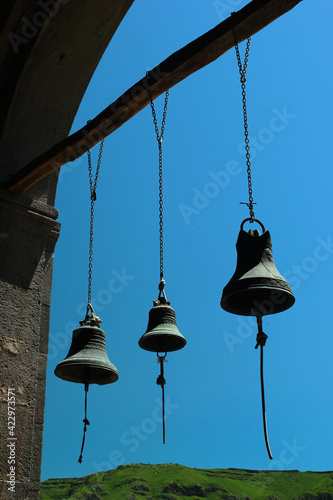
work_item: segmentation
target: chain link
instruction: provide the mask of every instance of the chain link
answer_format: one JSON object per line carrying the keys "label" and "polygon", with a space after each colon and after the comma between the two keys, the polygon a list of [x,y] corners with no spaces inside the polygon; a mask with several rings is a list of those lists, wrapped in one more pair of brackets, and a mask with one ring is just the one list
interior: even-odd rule
{"label": "chain link", "polygon": [[153,121],[155,128],[156,135],[159,151],[159,229],[160,251],[160,280],[162,281],[164,276],[163,271],[164,264],[163,259],[163,181],[162,158],[162,142],[164,135],[166,117],[168,101],[169,94],[169,90],[166,91],[165,96],[165,101],[163,110],[163,114],[161,126],[161,133],[159,131],[155,109],[150,88],[149,90],[150,104],[152,112]]}
{"label": "chain link", "polygon": [[102,138],[100,146],[96,171],[95,177],[94,181],[93,178],[92,171],[91,154],[90,150],[87,151],[88,161],[88,168],[90,191],[90,198],[91,202],[90,213],[90,230],[89,253],[89,259],[88,282],[88,308],[91,303],[92,277],[93,253],[93,241],[94,219],[94,204],[96,200],[96,193],[97,185],[103,151],[104,141]]}
{"label": "chain link", "polygon": [[250,36],[247,40],[244,60],[244,64],[242,65],[236,34],[235,30],[233,28],[233,34],[238,65],[239,69],[242,94],[243,113],[244,125],[245,146],[246,156],[247,173],[248,179],[248,186],[249,202],[247,205],[249,209],[250,215],[250,222],[254,222],[255,216],[253,205],[254,205],[253,201],[252,180],[251,173],[250,150],[249,138],[248,125],[247,108],[246,95],[245,85],[246,81],[246,72],[248,61],[251,37]]}

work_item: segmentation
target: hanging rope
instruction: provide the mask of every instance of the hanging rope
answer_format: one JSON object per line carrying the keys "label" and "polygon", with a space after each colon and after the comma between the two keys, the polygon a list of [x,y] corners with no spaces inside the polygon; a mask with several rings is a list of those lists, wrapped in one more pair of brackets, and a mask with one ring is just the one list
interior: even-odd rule
{"label": "hanging rope", "polygon": [[162,389],[162,412],[163,432],[163,444],[167,443],[166,442],[165,435],[165,405],[164,390],[164,386],[166,383],[164,376],[164,361],[167,362],[165,359],[166,355],[166,352],[164,356],[160,356],[157,354],[158,359],[157,361],[160,365],[160,374],[157,379],[156,381],[157,385],[160,385]]}
{"label": "hanging rope", "polygon": [[238,65],[239,69],[242,94],[243,111],[244,129],[245,142],[246,160],[248,180],[248,186],[249,202],[244,204],[248,206],[250,214],[250,220],[251,224],[254,221],[255,217],[253,206],[255,203],[253,202],[252,183],[251,171],[250,150],[249,137],[248,126],[247,111],[246,92],[245,88],[246,78],[246,72],[247,68],[250,45],[251,38],[247,39],[246,49],[245,53],[244,64],[242,65],[237,39],[236,33],[233,28],[233,34]]}
{"label": "hanging rope", "polygon": [[85,416],[83,420],[84,423],[83,436],[82,442],[80,455],[78,461],[80,463],[82,463],[82,457],[85,441],[85,436],[88,424],[89,426],[90,424],[90,423],[87,418],[87,395],[89,388],[89,384],[85,384]]}
{"label": "hanging rope", "polygon": [[163,265],[164,267],[163,256],[163,181],[162,158],[162,141],[163,141],[165,125],[167,109],[169,93],[169,90],[166,91],[165,96],[165,101],[164,105],[162,121],[161,126],[161,133],[159,131],[156,114],[152,97],[151,90],[149,89],[150,104],[152,112],[153,122],[154,123],[159,152],[159,233],[160,255],[160,282],[165,284],[164,279],[164,272]]}
{"label": "hanging rope", "polygon": [[87,151],[88,161],[88,168],[90,191],[90,199],[91,203],[90,212],[90,230],[89,253],[89,260],[88,283],[88,300],[87,315],[91,301],[92,279],[93,252],[93,241],[94,219],[94,204],[96,200],[96,193],[97,185],[101,162],[104,143],[104,139],[101,140],[100,146],[97,165],[95,177],[94,182],[93,180],[92,171],[91,154],[90,150]]}
{"label": "hanging rope", "polygon": [[255,350],[260,346],[260,374],[261,388],[262,410],[263,422],[265,442],[269,458],[273,459],[268,439],[267,427],[265,405],[264,385],[263,364],[263,347],[265,346],[268,336],[263,332],[262,327],[262,316],[257,315],[258,333],[256,339],[257,345],[256,343]]}

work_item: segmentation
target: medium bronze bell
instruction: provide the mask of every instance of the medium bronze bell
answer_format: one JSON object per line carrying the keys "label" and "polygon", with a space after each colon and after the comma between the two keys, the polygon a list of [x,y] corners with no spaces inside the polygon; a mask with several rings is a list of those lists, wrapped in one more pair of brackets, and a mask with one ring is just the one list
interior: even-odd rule
{"label": "medium bronze bell", "polygon": [[158,301],[154,301],[154,307],[149,312],[149,318],[147,330],[139,340],[139,346],[143,349],[154,352],[169,352],[178,350],[182,348],[186,345],[186,340],[177,327],[174,308],[170,307],[170,303],[163,297],[159,297]]}
{"label": "medium bronze bell", "polygon": [[253,315],[260,316],[278,313],[290,308],[294,304],[295,299],[290,286],[278,271],[275,266],[273,258],[271,237],[269,231],[265,231],[265,228],[261,222],[256,219],[253,220],[260,224],[263,230],[261,235],[258,230],[250,230],[247,232],[243,230],[243,223],[251,219],[245,219],[242,223],[236,246],[237,252],[237,261],[236,270],[228,284],[224,287],[220,304],[223,309],[231,313],[249,316]]}
{"label": "medium bronze bell", "polygon": [[55,375],[64,380],[72,382],[87,384],[96,384],[103,385],[117,381],[119,376],[116,368],[110,361],[107,355],[105,343],[105,332],[99,327],[100,319],[95,316],[88,316],[84,321],[80,322],[81,326],[73,331],[72,343],[66,358],[58,364],[55,370]]}

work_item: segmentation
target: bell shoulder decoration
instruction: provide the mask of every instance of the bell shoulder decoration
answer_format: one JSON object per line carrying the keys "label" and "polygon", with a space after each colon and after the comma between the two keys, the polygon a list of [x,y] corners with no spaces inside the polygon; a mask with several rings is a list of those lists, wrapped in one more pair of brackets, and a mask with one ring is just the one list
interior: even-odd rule
{"label": "bell shoulder decoration", "polygon": [[[245,92],[246,74],[250,44],[250,37],[247,41],[244,62],[242,66],[235,29],[233,31],[236,53],[239,70],[242,95],[244,130],[249,200],[246,204],[249,209],[250,217],[242,221],[236,245],[237,253],[237,262],[235,272],[223,290],[220,305],[226,311],[233,314],[256,317],[258,329],[255,350],[260,346],[260,374],[263,424],[266,448],[269,458],[273,458],[270,448],[268,438],[265,405],[263,367],[263,348],[268,337],[263,331],[262,317],[266,315],[275,314],[288,309],[294,304],[295,299],[290,286],[276,268],[273,257],[272,244],[270,233],[265,228],[261,221],[255,218],[252,185],[250,154],[250,147],[247,116],[246,91]],[[243,230],[244,222],[258,223],[262,230],[261,235],[258,229],[251,229],[247,232]]]}
{"label": "bell shoulder decoration", "polygon": [[101,319],[95,315],[91,302],[92,278],[93,248],[94,208],[94,204],[96,200],[96,191],[104,140],[102,140],[100,147],[95,178],[94,183],[92,177],[91,153],[88,149],[88,168],[90,188],[90,199],[91,203],[90,214],[90,231],[89,254],[88,283],[88,300],[86,316],[84,320],[80,321],[80,326],[73,331],[72,342],[68,354],[65,359],[58,364],[55,369],[55,375],[60,378],[66,381],[84,384],[85,395],[84,408],[85,410],[83,436],[80,455],[78,461],[82,464],[82,455],[85,442],[85,436],[87,427],[90,423],[87,418],[87,395],[90,384],[96,384],[103,385],[115,382],[119,377],[117,369],[110,361],[107,354],[105,342],[105,333],[100,327]]}

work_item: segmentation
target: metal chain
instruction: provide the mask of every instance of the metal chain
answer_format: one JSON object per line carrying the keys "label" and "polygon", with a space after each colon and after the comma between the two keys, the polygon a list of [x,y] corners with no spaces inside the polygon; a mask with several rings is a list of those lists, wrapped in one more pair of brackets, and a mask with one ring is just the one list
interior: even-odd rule
{"label": "metal chain", "polygon": [[88,161],[88,169],[90,189],[90,198],[91,202],[90,213],[90,230],[89,253],[89,260],[88,283],[88,309],[91,302],[92,278],[93,252],[93,240],[94,218],[94,204],[96,200],[96,193],[97,185],[101,162],[104,143],[104,139],[102,139],[100,146],[96,171],[95,178],[93,182],[92,169],[91,158],[91,154],[90,150],[87,151]]}
{"label": "metal chain", "polygon": [[162,281],[164,276],[163,271],[164,262],[163,261],[163,182],[162,159],[162,142],[164,135],[166,117],[168,101],[169,94],[169,90],[166,91],[165,96],[165,101],[164,105],[162,121],[161,126],[161,133],[158,127],[156,114],[153,101],[152,96],[150,89],[149,90],[150,104],[152,112],[153,121],[155,128],[156,135],[159,151],[159,229],[160,251],[160,280]]}
{"label": "metal chain", "polygon": [[246,77],[246,72],[248,61],[251,37],[247,39],[245,55],[243,67],[242,64],[235,30],[233,28],[233,34],[238,65],[239,69],[242,94],[243,111],[245,143],[246,159],[248,182],[248,186],[249,202],[247,205],[249,209],[250,215],[250,222],[254,222],[255,216],[253,206],[254,205],[253,201],[252,182],[251,172],[250,151],[249,139],[248,124],[247,112],[246,93],[245,89]]}

